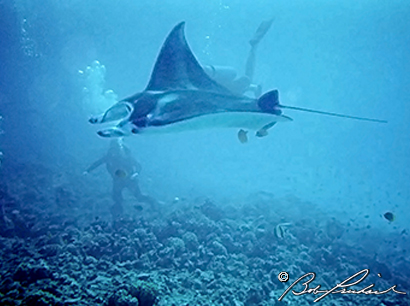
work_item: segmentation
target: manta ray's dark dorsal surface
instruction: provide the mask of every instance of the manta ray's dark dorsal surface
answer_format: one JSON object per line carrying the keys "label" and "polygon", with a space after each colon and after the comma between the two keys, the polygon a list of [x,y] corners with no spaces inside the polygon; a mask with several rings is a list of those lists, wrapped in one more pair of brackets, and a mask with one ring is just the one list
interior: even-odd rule
{"label": "manta ray's dark dorsal surface", "polygon": [[115,137],[152,132],[175,132],[217,127],[245,128],[257,130],[267,126],[273,126],[275,122],[293,120],[282,114],[281,108],[287,108],[335,116],[374,121],[380,120],[362,118],[301,108],[286,106],[279,104],[278,91],[274,90],[267,92],[258,99],[253,99],[243,95],[234,94],[208,76],[200,65],[187,44],[184,33],[184,22],[180,22],[171,32],[162,47],[152,72],[150,80],[145,90],[118,102],[103,114],[89,120],[92,124],[120,121],[115,127],[99,131],[98,134],[103,137]]}
{"label": "manta ray's dark dorsal surface", "polygon": [[184,31],[185,22],[180,22],[171,32],[163,45],[154,67],[149,83],[144,91],[161,91],[181,89],[200,89],[217,92],[230,95],[229,91],[217,83],[208,76],[200,65],[190,49],[185,38]]}

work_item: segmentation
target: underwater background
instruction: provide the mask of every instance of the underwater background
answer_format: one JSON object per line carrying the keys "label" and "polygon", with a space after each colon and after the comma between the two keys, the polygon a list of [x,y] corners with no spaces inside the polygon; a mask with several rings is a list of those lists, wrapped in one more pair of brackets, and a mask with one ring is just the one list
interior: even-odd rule
{"label": "underwater background", "polygon": [[[306,273],[317,273],[309,288],[329,289],[360,270],[370,269],[369,277],[354,288],[360,289],[374,283],[374,289],[382,291],[394,285],[407,295],[390,292],[380,295],[333,294],[318,302],[327,305],[410,305],[410,209],[410,109],[408,105],[410,94],[410,3],[406,1],[321,1],[240,1],[236,0],[114,1],[0,0],[0,226],[0,305],[310,305],[319,295],[308,294],[297,296],[289,292],[281,301],[277,300],[293,282]],[[272,26],[259,45],[256,54],[255,83],[262,85],[263,92],[278,88],[282,104],[387,120],[388,124],[368,122],[283,110],[294,121],[275,125],[266,137],[258,138],[250,131],[247,143],[239,142],[237,129],[212,129],[174,134],[129,136],[123,140],[143,168],[138,180],[142,191],[160,202],[158,212],[136,202],[130,193],[124,192],[124,215],[120,218],[111,218],[111,178],[103,166],[84,176],[84,171],[107,151],[110,140],[99,137],[88,119],[110,107],[115,101],[144,90],[162,44],[174,25],[184,20],[188,44],[201,64],[231,66],[243,75],[251,37],[261,22],[274,17]],[[288,283],[278,281],[278,273],[289,272]],[[300,283],[294,290],[303,291]]]}

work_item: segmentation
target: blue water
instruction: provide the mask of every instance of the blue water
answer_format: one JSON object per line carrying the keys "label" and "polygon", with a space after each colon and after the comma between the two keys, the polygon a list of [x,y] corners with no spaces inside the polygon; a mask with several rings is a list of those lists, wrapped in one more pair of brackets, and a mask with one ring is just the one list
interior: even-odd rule
{"label": "blue water", "polygon": [[[236,129],[216,129],[175,134],[130,136],[124,140],[141,164],[140,188],[172,211],[176,196],[188,207],[193,207],[198,199],[207,198],[233,214],[263,202],[276,217],[277,222],[290,222],[289,232],[295,236],[302,220],[309,220],[314,225],[312,235],[318,235],[332,219],[344,229],[339,243],[362,250],[364,256],[385,263],[393,273],[402,272],[400,278],[410,284],[409,204],[410,194],[410,135],[409,131],[410,63],[410,4],[406,1],[250,1],[106,1],[43,1],[39,2],[0,0],[0,109],[1,121],[0,150],[4,155],[0,170],[1,180],[12,196],[19,198],[25,186],[35,189],[47,199],[47,192],[58,187],[68,188],[77,203],[73,209],[87,223],[97,216],[109,220],[111,181],[103,167],[85,178],[81,173],[105,152],[109,141],[98,136],[96,128],[87,122],[96,106],[84,103],[84,79],[79,74],[96,59],[107,68],[102,89],[112,89],[121,99],[144,89],[161,46],[172,27],[185,20],[187,41],[201,64],[232,66],[242,75],[249,49],[248,41],[261,21],[274,17],[273,25],[257,48],[255,83],[263,85],[263,92],[277,88],[282,104],[387,120],[387,125],[284,110],[295,121],[277,124],[264,139],[251,136],[246,144],[239,143]],[[38,169],[49,183],[50,190],[37,185],[36,167],[51,169],[48,175]],[[392,211],[397,218],[391,223],[382,216]],[[400,288],[408,293],[410,288],[404,285]],[[97,206],[90,214],[89,205]]]}

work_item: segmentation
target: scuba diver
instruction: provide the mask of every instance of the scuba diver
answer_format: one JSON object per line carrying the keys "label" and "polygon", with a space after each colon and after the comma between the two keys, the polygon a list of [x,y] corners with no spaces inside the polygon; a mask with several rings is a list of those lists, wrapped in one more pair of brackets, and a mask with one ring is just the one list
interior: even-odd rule
{"label": "scuba diver", "polygon": [[273,18],[262,22],[252,38],[249,42],[251,46],[248,56],[245,69],[245,75],[241,77],[237,77],[237,73],[233,67],[207,65],[202,67],[208,75],[214,80],[227,88],[234,93],[242,95],[248,92],[253,92],[255,98],[259,98],[262,92],[261,85],[252,84],[253,80],[256,60],[256,50],[259,43],[268,31],[273,23]]}
{"label": "scuba diver", "polygon": [[[158,202],[152,197],[142,194],[138,182],[138,177],[141,170],[141,166],[132,155],[131,151],[128,147],[124,145],[121,138],[111,140],[109,149],[107,153],[88,167],[84,173],[87,174],[105,163],[108,172],[111,176],[113,181],[112,192],[112,197],[114,204],[111,208],[111,212],[114,218],[123,214],[123,205],[122,207],[123,198],[122,193],[124,189],[128,189],[139,202],[149,204],[155,212],[158,208]],[[141,205],[136,207],[142,209]]]}

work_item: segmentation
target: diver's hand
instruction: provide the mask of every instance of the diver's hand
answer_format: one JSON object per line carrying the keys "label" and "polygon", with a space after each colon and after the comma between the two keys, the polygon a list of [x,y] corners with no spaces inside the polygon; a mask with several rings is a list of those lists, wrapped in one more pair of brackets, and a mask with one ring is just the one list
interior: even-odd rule
{"label": "diver's hand", "polygon": [[102,123],[103,115],[97,115],[99,116],[94,116],[90,117],[88,121],[90,122],[88,123],[95,124]]}

